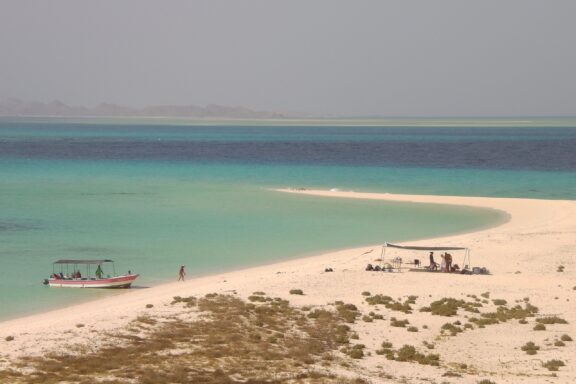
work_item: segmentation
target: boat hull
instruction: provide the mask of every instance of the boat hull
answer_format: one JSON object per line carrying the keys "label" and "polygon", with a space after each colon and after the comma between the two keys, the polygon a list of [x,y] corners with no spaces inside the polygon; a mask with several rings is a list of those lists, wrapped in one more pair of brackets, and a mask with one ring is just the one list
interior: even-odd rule
{"label": "boat hull", "polygon": [[129,288],[139,275],[135,274],[136,275],[127,275],[101,279],[58,279],[50,278],[47,283],[50,287],[79,288]]}

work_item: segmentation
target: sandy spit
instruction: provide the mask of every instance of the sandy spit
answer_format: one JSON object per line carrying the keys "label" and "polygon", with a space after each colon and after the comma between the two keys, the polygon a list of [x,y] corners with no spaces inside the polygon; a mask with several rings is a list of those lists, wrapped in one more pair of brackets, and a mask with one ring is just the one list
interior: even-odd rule
{"label": "sandy spit", "polygon": [[[368,263],[376,264],[381,250],[380,244],[350,249],[253,268],[166,284],[147,289],[131,290],[122,295],[0,323],[0,362],[23,356],[42,355],[52,351],[64,350],[70,344],[98,345],[98,334],[123,327],[139,315],[165,316],[173,314],[174,308],[169,305],[173,296],[200,296],[211,292],[235,294],[244,298],[256,291],[263,291],[270,296],[288,298],[294,305],[321,306],[339,300],[356,304],[363,313],[375,310],[365,302],[362,292],[381,293],[397,298],[416,295],[418,308],[443,297],[467,300],[467,296],[490,292],[490,299],[504,299],[510,303],[527,298],[540,309],[541,315],[555,315],[567,320],[568,324],[549,325],[546,331],[533,331],[533,320],[527,325],[510,322],[465,332],[456,336],[438,336],[441,325],[454,319],[417,311],[408,315],[401,313],[385,313],[385,321],[359,322],[353,327],[368,350],[376,350],[385,339],[397,346],[409,344],[422,348],[422,341],[432,341],[444,364],[441,368],[389,361],[375,353],[359,361],[356,370],[376,382],[390,382],[380,378],[383,372],[406,382],[446,382],[475,383],[487,377],[497,383],[576,383],[576,341],[557,348],[552,344],[564,333],[576,339],[576,201],[472,197],[406,195],[291,189],[278,192],[341,198],[354,198],[470,206],[500,210],[509,215],[509,220],[499,226],[461,235],[410,242],[414,245],[464,246],[472,249],[472,266],[485,266],[491,271],[490,276],[419,273],[405,271],[397,273],[367,272],[363,270]],[[561,358],[566,364],[554,378],[541,366],[541,361]],[[401,328],[390,327],[387,319],[392,316],[408,320],[420,330],[413,333]],[[458,378],[442,377],[449,367],[467,364],[469,373]],[[427,253],[413,254],[397,250],[386,257],[402,257],[404,261],[420,258],[427,265]],[[528,356],[519,348],[530,340],[543,347],[537,356]],[[305,296],[289,295],[289,289],[303,289]],[[15,337],[12,341],[5,341],[6,336]],[[458,264],[460,255],[453,253]],[[564,272],[558,272],[559,265],[564,267]],[[328,267],[335,272],[323,272]]]}

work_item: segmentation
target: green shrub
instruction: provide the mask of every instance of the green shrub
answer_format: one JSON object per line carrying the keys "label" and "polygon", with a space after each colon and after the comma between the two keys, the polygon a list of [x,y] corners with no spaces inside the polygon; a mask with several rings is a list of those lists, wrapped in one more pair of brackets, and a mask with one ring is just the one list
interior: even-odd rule
{"label": "green shrub", "polygon": [[14,340],[14,337],[12,336],[7,336],[6,338],[5,336],[5,341],[9,342]]}
{"label": "green shrub", "polygon": [[542,364],[543,367],[548,369],[550,371],[558,371],[559,367],[565,366],[565,364],[563,361],[555,359],[551,360],[550,360]]}
{"label": "green shrub", "polygon": [[543,324],[567,324],[568,322],[564,319],[560,318],[556,316],[547,316],[549,317],[544,317],[536,319],[536,322]]}
{"label": "green shrub", "polygon": [[458,309],[460,308],[468,312],[479,313],[478,307],[482,307],[482,304],[475,302],[467,302],[463,300],[457,300],[453,298],[441,298],[443,299],[432,302],[429,307],[423,307],[419,310],[422,312],[430,312],[434,315],[445,316],[449,317],[457,315]]}
{"label": "green shrub", "polygon": [[291,289],[289,292],[290,294],[295,295],[304,295],[303,291],[300,289]]}
{"label": "green shrub", "polygon": [[390,320],[390,325],[394,327],[407,327],[405,326],[409,324],[409,322],[407,319],[403,320],[399,320],[394,317],[393,316]]}
{"label": "green shrub", "polygon": [[144,307],[148,308],[152,308],[155,306],[152,304],[146,304],[146,306]]}
{"label": "green shrub", "polygon": [[397,361],[404,361],[402,362],[408,361],[412,361],[414,358],[416,354],[416,350],[414,346],[409,345],[405,345],[397,351]]}
{"label": "green shrub", "polygon": [[367,291],[365,291],[361,293],[363,294],[361,295],[366,296],[371,296],[371,293]]}
{"label": "green shrub", "polygon": [[407,331],[410,332],[418,332],[418,328],[414,326],[411,326],[407,328]]}
{"label": "green shrub", "polygon": [[409,303],[415,302],[410,299],[414,297],[412,296],[407,300],[402,303],[400,301],[396,301],[389,296],[379,294],[366,298],[366,302],[371,305],[375,305],[382,304],[388,309],[395,311],[399,311],[407,314],[412,313],[412,308]]}
{"label": "green shrub", "polygon": [[561,347],[565,346],[566,345],[563,341],[557,340],[556,342],[555,340],[554,346]]}
{"label": "green shrub", "polygon": [[345,347],[341,349],[341,351],[350,357],[354,359],[360,359],[364,357],[364,353],[363,351],[366,347],[362,344],[356,344],[350,347]]}
{"label": "green shrub", "polygon": [[459,333],[463,332],[462,328],[451,323],[445,323],[441,328],[442,331],[446,331],[450,333],[452,337]]}
{"label": "green shrub", "polygon": [[492,301],[495,305],[499,306],[506,305],[507,303],[507,301],[502,299],[493,299]]}
{"label": "green shrub", "polygon": [[523,347],[522,345],[521,350],[526,352],[529,355],[535,355],[540,348],[541,347],[537,346],[534,342],[527,342]]}
{"label": "green shrub", "polygon": [[396,356],[394,359],[401,362],[417,362],[420,364],[426,365],[439,366],[439,354],[428,354],[428,355],[418,352],[414,346],[408,345],[404,345],[403,347],[396,351]]}
{"label": "green shrub", "polygon": [[569,335],[565,334],[563,334],[560,339],[563,341],[573,341],[572,339]]}
{"label": "green shrub", "polygon": [[356,306],[352,304],[347,304],[341,303],[336,306],[336,309],[340,317],[344,319],[347,323],[354,323],[356,318],[360,315],[358,311]]}
{"label": "green shrub", "polygon": [[546,330],[546,328],[544,324],[540,323],[536,324],[533,328],[533,330],[538,331],[542,331]]}

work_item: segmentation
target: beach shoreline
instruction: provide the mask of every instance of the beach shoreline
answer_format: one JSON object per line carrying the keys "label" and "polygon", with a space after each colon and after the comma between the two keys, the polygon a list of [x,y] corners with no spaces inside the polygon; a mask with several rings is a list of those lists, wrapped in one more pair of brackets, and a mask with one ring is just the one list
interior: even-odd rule
{"label": "beach shoreline", "polygon": [[[8,361],[22,356],[39,355],[64,349],[72,343],[95,344],[94,334],[109,332],[124,326],[138,316],[170,316],[174,310],[169,304],[174,296],[202,296],[209,293],[233,294],[244,299],[256,291],[264,291],[268,295],[288,299],[296,306],[322,306],[337,300],[353,303],[365,310],[371,309],[363,300],[362,292],[384,293],[394,297],[413,295],[423,298],[422,305],[441,297],[463,297],[489,291],[493,296],[513,302],[527,297],[545,313],[553,313],[566,319],[568,324],[556,328],[576,338],[576,315],[567,302],[576,298],[573,288],[576,267],[573,252],[576,247],[576,201],[420,195],[403,195],[298,189],[283,189],[278,192],[329,197],[367,199],[470,206],[504,211],[509,218],[497,226],[438,238],[413,241],[409,245],[462,246],[472,249],[472,265],[489,268],[492,276],[474,275],[365,272],[364,268],[369,263],[375,264],[379,254],[379,245],[352,248],[299,259],[293,259],[267,265],[191,279],[183,283],[169,283],[51,311],[0,322],[1,357]],[[482,341],[471,339],[472,332],[442,343],[439,350],[447,361],[474,360],[480,372],[494,372],[502,377],[500,382],[513,382],[528,363],[521,354],[518,365],[502,366],[502,360],[514,361],[520,342],[527,337],[506,325],[477,330],[482,334]],[[396,335],[386,327],[374,328],[373,323],[359,324],[356,330],[365,345],[375,347],[384,337],[398,345],[408,335],[404,333]],[[427,325],[430,330],[438,327],[444,319],[427,318],[424,313],[414,313],[410,318],[412,324]],[[576,378],[575,360],[564,355],[562,359],[568,363],[557,382],[567,383]],[[366,370],[376,372],[381,361],[373,355],[360,363]],[[429,333],[428,329],[410,337],[418,341]],[[299,296],[289,295],[290,289],[302,289],[305,295]],[[422,374],[435,378],[436,372],[423,367]],[[392,368],[395,375],[407,375],[401,366]],[[418,255],[424,265],[428,265],[427,252]],[[544,336],[551,337],[549,333],[530,335],[542,341]],[[501,359],[492,355],[493,350],[501,350]],[[468,351],[471,342],[477,351]],[[550,349],[549,355],[561,352]],[[324,272],[326,268],[332,268],[335,272]],[[15,338],[9,342],[4,339],[9,336]],[[414,258],[406,254],[405,260]],[[564,272],[556,271],[560,265]],[[67,343],[59,343],[64,337]]]}

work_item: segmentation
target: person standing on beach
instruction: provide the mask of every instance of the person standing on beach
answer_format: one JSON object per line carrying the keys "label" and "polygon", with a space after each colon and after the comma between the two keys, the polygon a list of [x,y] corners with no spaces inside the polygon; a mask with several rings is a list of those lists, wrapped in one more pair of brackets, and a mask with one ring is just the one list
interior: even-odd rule
{"label": "person standing on beach", "polygon": [[447,253],[445,254],[446,272],[452,272],[452,258],[451,254]]}
{"label": "person standing on beach", "polygon": [[432,252],[430,252],[429,257],[430,264],[429,266],[429,270],[437,270],[438,266],[434,259],[434,253]]}
{"label": "person standing on beach", "polygon": [[184,281],[184,277],[186,273],[185,272],[184,268],[186,267],[182,266],[181,266],[179,270],[179,274],[178,281]]}

